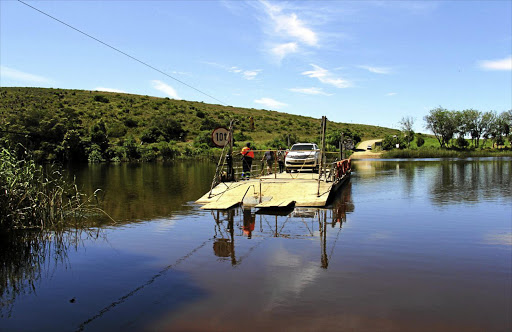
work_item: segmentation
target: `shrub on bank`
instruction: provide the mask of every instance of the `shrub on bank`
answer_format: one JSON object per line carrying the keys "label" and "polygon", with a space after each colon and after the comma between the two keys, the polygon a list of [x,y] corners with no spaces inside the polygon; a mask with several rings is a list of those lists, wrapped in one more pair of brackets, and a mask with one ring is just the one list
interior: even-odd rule
{"label": "shrub on bank", "polygon": [[462,151],[456,150],[451,150],[435,148],[423,148],[421,149],[410,149],[385,151],[381,157],[385,159],[398,158],[458,158],[481,157],[512,157],[512,150],[466,150]]}

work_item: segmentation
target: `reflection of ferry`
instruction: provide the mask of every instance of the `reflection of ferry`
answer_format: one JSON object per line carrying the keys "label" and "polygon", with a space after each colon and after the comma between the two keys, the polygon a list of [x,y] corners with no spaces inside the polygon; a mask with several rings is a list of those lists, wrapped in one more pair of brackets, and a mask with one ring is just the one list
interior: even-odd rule
{"label": "reflection of ferry", "polygon": [[[212,215],[215,221],[215,229],[213,249],[215,255],[221,260],[230,261],[233,266],[238,265],[258,246],[270,238],[278,238],[295,239],[319,237],[321,244],[321,267],[327,268],[342,228],[343,223],[347,221],[347,214],[354,210],[351,198],[351,189],[349,185],[337,195],[329,208],[295,208],[286,215],[256,213],[246,208],[236,208],[223,211],[212,211]],[[247,248],[247,243],[241,249],[235,250],[235,243],[244,239],[253,241],[254,245]],[[328,223],[333,228],[338,228],[335,238],[327,236]],[[332,244],[328,244],[329,238]],[[245,251],[242,255],[240,250]]]}

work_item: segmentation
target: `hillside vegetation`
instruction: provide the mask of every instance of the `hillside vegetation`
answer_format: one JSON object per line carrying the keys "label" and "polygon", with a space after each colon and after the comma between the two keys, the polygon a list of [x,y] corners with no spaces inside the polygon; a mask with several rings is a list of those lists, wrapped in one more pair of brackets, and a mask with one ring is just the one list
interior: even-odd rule
{"label": "hillside vegetation", "polygon": [[[201,156],[215,151],[210,142],[211,131],[220,126],[228,126],[231,119],[237,120],[234,138],[238,146],[250,141],[258,148],[285,146],[296,141],[319,141],[320,119],[265,110],[242,108],[187,101],[128,94],[93,91],[35,88],[0,88],[0,139],[13,145],[20,144],[32,151],[38,161],[110,161],[171,159],[177,156]],[[329,143],[336,144],[341,132],[357,141],[366,138],[376,138],[397,134],[398,130],[368,125],[328,122]],[[254,119],[254,130],[250,124],[249,117]]]}

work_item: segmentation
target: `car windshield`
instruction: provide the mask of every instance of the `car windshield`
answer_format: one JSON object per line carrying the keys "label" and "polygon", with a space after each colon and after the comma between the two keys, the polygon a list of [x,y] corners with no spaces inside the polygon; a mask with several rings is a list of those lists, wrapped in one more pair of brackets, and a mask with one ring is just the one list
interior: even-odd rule
{"label": "car windshield", "polygon": [[293,145],[291,149],[293,151],[304,150],[308,150],[308,151],[312,150],[316,150],[314,149],[314,145],[310,144],[300,144],[296,145]]}

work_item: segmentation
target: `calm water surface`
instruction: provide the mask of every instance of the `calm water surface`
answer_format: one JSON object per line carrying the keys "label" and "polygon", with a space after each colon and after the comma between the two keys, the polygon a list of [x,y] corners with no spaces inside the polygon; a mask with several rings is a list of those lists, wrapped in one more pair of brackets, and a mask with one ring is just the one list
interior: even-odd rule
{"label": "calm water surface", "polygon": [[209,189],[215,165],[207,163],[93,165],[69,170],[83,191],[90,193],[101,187],[101,207],[116,220],[115,224],[102,217],[93,217],[103,222],[103,226],[56,234],[20,233],[6,239],[1,243],[0,331],[201,331],[278,330],[301,331],[512,331],[512,214],[511,159],[477,159],[473,160],[354,161],[355,172],[327,209],[297,208],[274,216],[240,208],[224,212],[203,211],[193,202]]}

